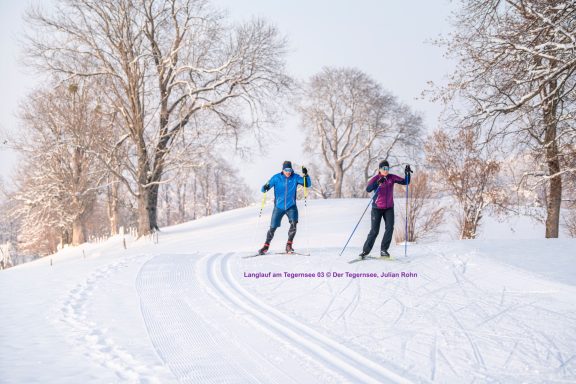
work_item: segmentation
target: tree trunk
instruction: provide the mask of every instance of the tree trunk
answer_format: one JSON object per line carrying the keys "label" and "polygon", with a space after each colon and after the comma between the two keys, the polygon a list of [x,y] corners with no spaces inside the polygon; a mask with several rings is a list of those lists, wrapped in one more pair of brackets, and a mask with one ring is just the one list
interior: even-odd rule
{"label": "tree trunk", "polygon": [[[546,233],[546,238],[558,238],[559,234],[560,211],[562,191],[562,184],[561,177],[557,176],[550,180],[549,199],[547,206]],[[557,159],[548,162],[549,170],[550,173],[555,173],[559,171],[559,163]]]}
{"label": "tree trunk", "polygon": [[148,203],[149,203],[148,192],[146,188],[140,187],[138,198],[138,235],[139,237],[147,235],[151,233],[150,218]]}
{"label": "tree trunk", "polygon": [[475,223],[471,220],[465,217],[463,225],[462,235],[461,239],[474,239],[475,237],[476,228],[475,227]]}
{"label": "tree trunk", "polygon": [[344,175],[343,165],[341,162],[335,164],[335,178],[334,185],[335,193],[334,197],[337,198],[342,198],[343,177]]}
{"label": "tree trunk", "polygon": [[218,170],[216,170],[215,175],[215,181],[216,193],[215,191],[216,197],[216,213],[218,213],[222,211],[222,203],[221,188],[219,174]]}
{"label": "tree trunk", "polygon": [[461,239],[475,239],[477,234],[477,230],[479,221],[475,211],[478,211],[471,206],[467,206],[469,207],[464,209],[464,214],[462,226]]}
{"label": "tree trunk", "polygon": [[197,214],[197,198],[198,200],[197,191],[197,176],[194,176],[193,190],[192,195],[193,200],[192,207],[192,220],[196,220]]}
{"label": "tree trunk", "polygon": [[72,224],[72,245],[78,245],[82,244],[86,241],[85,238],[85,230],[83,221],[81,217],[77,217]]}
{"label": "tree trunk", "polygon": [[548,190],[546,228],[546,238],[558,238],[559,232],[560,212],[562,193],[562,182],[560,174],[560,163],[558,150],[556,133],[557,129],[556,112],[557,106],[554,100],[544,105],[544,124],[546,125],[545,146],[546,161],[548,168],[548,173],[551,177]]}
{"label": "tree trunk", "polygon": [[178,195],[178,223],[182,223],[183,222],[187,219],[186,214],[186,185],[185,183],[182,185],[178,185],[177,187]]}
{"label": "tree trunk", "polygon": [[158,194],[159,192],[159,184],[152,184],[148,189],[148,204],[149,220],[150,230],[153,232],[159,230],[157,219]]}
{"label": "tree trunk", "polygon": [[143,137],[139,135],[138,142],[138,149],[139,153],[138,162],[138,193],[137,197],[138,205],[138,237],[149,235],[152,231],[151,221],[150,204],[151,201],[150,194],[151,187],[150,182],[152,178],[150,174],[150,165],[145,141]]}
{"label": "tree trunk", "polygon": [[[60,242],[62,249],[64,245],[66,245],[70,244],[70,237],[69,232],[67,229],[63,231],[61,237],[61,242]],[[53,248],[56,249],[56,247]]]}
{"label": "tree trunk", "polygon": [[172,225],[171,221],[171,205],[170,192],[167,186],[166,185],[164,190],[165,192],[164,198],[165,208],[165,214],[166,216],[165,221],[165,225],[168,226]]}
{"label": "tree trunk", "polygon": [[111,236],[118,235],[119,219],[119,208],[118,199],[119,188],[118,183],[113,182],[109,188],[108,201],[108,215],[110,228],[110,232]]}

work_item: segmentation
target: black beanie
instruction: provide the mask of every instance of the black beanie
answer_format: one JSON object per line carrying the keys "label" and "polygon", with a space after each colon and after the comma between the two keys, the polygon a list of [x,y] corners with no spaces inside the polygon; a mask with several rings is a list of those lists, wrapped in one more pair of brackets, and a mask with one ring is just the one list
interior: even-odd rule
{"label": "black beanie", "polygon": [[385,166],[389,167],[389,164],[387,160],[384,160],[379,163],[379,168],[385,167]]}
{"label": "black beanie", "polygon": [[292,164],[291,161],[284,161],[283,164],[282,169],[291,168],[292,168]]}

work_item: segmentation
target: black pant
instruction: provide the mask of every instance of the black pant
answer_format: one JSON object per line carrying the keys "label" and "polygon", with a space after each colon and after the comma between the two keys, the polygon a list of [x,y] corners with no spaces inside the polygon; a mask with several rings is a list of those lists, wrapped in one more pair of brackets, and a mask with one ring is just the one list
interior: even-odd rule
{"label": "black pant", "polygon": [[376,208],[372,208],[371,215],[371,228],[363,248],[363,252],[369,253],[371,250],[378,235],[382,218],[385,223],[385,232],[381,244],[381,251],[387,251],[391,243],[394,227],[394,208],[380,209]]}
{"label": "black pant", "polygon": [[[291,221],[290,222],[290,227],[288,233],[288,242],[293,242],[297,229],[297,222]],[[265,244],[270,244],[272,239],[273,239],[275,232],[277,228],[273,227],[270,227],[269,231],[267,233]]]}

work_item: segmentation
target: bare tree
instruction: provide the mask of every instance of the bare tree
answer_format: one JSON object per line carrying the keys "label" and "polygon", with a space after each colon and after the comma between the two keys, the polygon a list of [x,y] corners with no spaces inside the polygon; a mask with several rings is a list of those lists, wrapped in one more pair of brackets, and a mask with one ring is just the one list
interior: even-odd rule
{"label": "bare tree", "polygon": [[15,213],[23,219],[23,231],[38,235],[47,228],[60,232],[64,243],[80,244],[86,241],[86,221],[93,209],[97,198],[97,190],[104,176],[103,172],[95,166],[96,162],[92,150],[104,132],[101,123],[101,115],[97,97],[89,82],[84,81],[80,83],[58,84],[46,91],[39,90],[34,92],[23,106],[21,117],[24,129],[14,140],[16,149],[25,155],[19,174],[19,188],[10,197],[19,202]]}
{"label": "bare tree", "polygon": [[568,234],[572,237],[576,237],[576,204],[572,203],[569,206],[569,210],[567,214],[565,219],[565,223]]}
{"label": "bare tree", "polygon": [[139,234],[144,235],[157,228],[158,189],[165,173],[171,169],[188,165],[188,159],[174,156],[173,147],[179,136],[187,135],[188,153],[215,142],[237,137],[249,127],[259,128],[272,120],[276,100],[288,87],[290,80],[284,73],[284,42],[275,28],[258,19],[235,27],[228,26],[220,13],[213,10],[205,0],[104,0],[96,2],[85,0],[60,0],[53,15],[31,10],[29,18],[36,34],[30,38],[29,56],[37,67],[71,76],[105,76],[109,87],[109,105],[114,107],[122,121],[117,127],[123,130],[131,147],[131,156],[127,165],[129,177],[119,176],[127,189],[138,200]]}
{"label": "bare tree", "polygon": [[236,170],[218,156],[206,155],[196,167],[183,171],[175,171],[176,175],[167,174],[167,178],[174,176],[175,182],[161,185],[160,192],[162,198],[159,207],[164,225],[171,225],[195,219],[204,216],[246,206],[253,202],[253,197],[249,189],[238,175]]}
{"label": "bare tree", "polygon": [[17,236],[19,228],[19,222],[12,217],[9,213],[12,209],[14,202],[9,199],[10,192],[7,189],[2,178],[0,176],[0,212],[3,212],[0,215],[0,244],[8,242],[16,244],[17,240]]}
{"label": "bare tree", "polygon": [[306,148],[321,159],[332,180],[334,197],[339,198],[344,196],[346,175],[350,172],[364,174],[364,165],[378,158],[384,158],[401,145],[409,145],[417,138],[422,126],[421,118],[402,105],[393,96],[367,75],[357,69],[343,68],[324,68],[320,73],[312,77],[306,86],[302,103],[298,108],[306,134]]}
{"label": "bare tree", "polygon": [[[434,236],[439,232],[440,226],[443,223],[446,210],[439,202],[439,195],[438,190],[431,186],[431,184],[426,173],[417,172],[411,179],[409,186],[408,213],[408,218],[406,218],[405,210],[400,210],[401,221],[405,224],[407,219],[408,221],[408,241],[412,242]],[[406,225],[402,225],[394,233],[395,241],[398,243],[406,241]],[[406,187],[402,186],[404,190],[403,195]]]}
{"label": "bare tree", "polygon": [[4,243],[0,244],[0,270],[2,270],[11,267],[15,265],[13,258],[14,249],[13,248],[12,244],[9,242]]}
{"label": "bare tree", "polygon": [[[565,195],[566,207],[565,224],[568,234],[573,237],[576,237],[576,172],[570,172],[565,175],[566,188],[567,192]],[[565,167],[571,169],[576,169],[576,145],[573,145],[571,149],[567,152],[572,155],[565,158]]]}
{"label": "bare tree", "polygon": [[494,157],[494,153],[480,143],[478,131],[471,128],[461,128],[452,135],[442,131],[436,131],[429,139],[425,145],[425,149],[428,163],[433,168],[438,166],[441,172],[445,190],[451,194],[459,204],[461,214],[459,218],[460,230],[460,239],[471,239],[476,238],[480,222],[483,216],[484,209],[498,197],[497,187],[499,183],[498,176],[500,165]]}
{"label": "bare tree", "polygon": [[574,91],[576,83],[576,3],[572,0],[465,0],[460,12],[456,16],[455,22],[457,30],[445,44],[449,52],[459,58],[460,62],[448,86],[441,94],[445,101],[467,106],[470,111],[464,114],[468,125],[475,121],[482,123],[489,139],[499,136],[507,137],[515,144],[530,146],[538,151],[547,168],[547,174],[542,177],[547,185],[547,201],[546,238],[558,237],[562,189],[562,175],[571,170],[562,168],[562,157],[567,155],[566,148],[576,137],[575,127],[573,123],[575,114]]}

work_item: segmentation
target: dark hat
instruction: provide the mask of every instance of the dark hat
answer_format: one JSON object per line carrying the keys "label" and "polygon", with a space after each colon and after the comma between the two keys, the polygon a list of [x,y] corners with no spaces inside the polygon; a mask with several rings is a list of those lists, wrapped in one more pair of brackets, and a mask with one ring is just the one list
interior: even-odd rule
{"label": "dark hat", "polygon": [[379,163],[379,168],[386,167],[384,166],[389,167],[389,162],[386,160],[384,160]]}
{"label": "dark hat", "polygon": [[283,164],[282,169],[291,168],[292,168],[292,164],[291,161],[284,161]]}

